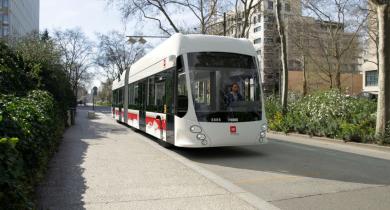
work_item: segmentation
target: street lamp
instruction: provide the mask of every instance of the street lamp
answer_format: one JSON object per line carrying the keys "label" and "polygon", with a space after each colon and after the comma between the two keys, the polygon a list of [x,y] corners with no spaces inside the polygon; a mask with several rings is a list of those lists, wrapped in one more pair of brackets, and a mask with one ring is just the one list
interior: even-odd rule
{"label": "street lamp", "polygon": [[169,36],[143,36],[133,35],[131,36],[127,36],[128,38],[128,42],[132,44],[136,44],[134,43],[138,42],[142,44],[144,44],[148,41],[144,39],[147,38],[158,38],[165,39],[171,37]]}
{"label": "street lamp", "polygon": [[138,41],[137,40],[131,37],[129,37],[128,42],[132,44],[134,44]]}
{"label": "street lamp", "polygon": [[147,41],[142,37],[137,41],[140,42],[141,44],[145,44]]}

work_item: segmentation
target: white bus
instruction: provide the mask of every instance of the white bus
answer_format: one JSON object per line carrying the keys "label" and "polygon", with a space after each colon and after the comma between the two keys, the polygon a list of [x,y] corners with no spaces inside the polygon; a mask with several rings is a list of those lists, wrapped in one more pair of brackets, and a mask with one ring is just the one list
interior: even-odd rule
{"label": "white bus", "polygon": [[165,146],[172,145],[180,147],[214,147],[225,146],[254,145],[266,143],[266,134],[267,128],[257,56],[253,45],[249,40],[207,35],[189,35],[175,34],[138,61],[130,69],[127,76],[125,71],[113,84],[113,104],[112,109],[113,117],[118,121],[147,133],[159,139],[161,144]]}

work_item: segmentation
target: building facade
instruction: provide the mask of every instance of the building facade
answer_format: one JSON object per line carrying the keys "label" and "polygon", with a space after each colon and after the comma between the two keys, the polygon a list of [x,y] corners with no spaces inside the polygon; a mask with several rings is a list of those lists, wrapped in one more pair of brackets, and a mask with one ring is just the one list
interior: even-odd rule
{"label": "building facade", "polygon": [[[253,2],[254,8],[249,16],[249,26],[245,32],[245,33],[249,40],[253,41],[254,46],[259,58],[261,71],[261,76],[264,90],[268,93],[278,91],[280,86],[281,65],[280,60],[280,45],[275,15],[276,5],[273,0],[258,0]],[[232,12],[227,13],[225,31],[226,29],[226,36],[238,37],[242,37],[242,28],[244,24],[245,17],[245,12],[236,12],[238,13]],[[287,25],[290,17],[301,16],[301,2],[293,0],[284,0],[282,7],[282,13],[286,19]],[[301,69],[301,67],[297,67],[297,63],[296,63],[298,55],[293,45],[288,43],[287,49],[288,47],[289,68],[294,69]],[[224,35],[224,29],[222,20],[218,20],[210,30],[209,33],[217,35]],[[292,41],[288,40],[289,43]]]}
{"label": "building facade", "polygon": [[39,32],[39,10],[40,4],[39,0],[0,0],[0,37],[6,37],[10,36],[17,37],[23,36],[29,33],[34,32]]}
{"label": "building facade", "polygon": [[[334,71],[337,62],[330,58],[326,59],[322,53],[324,46],[320,46],[318,39],[321,39],[322,43],[329,43],[329,30],[336,26],[340,27],[340,24],[330,22],[326,23],[320,22],[311,17],[302,16],[302,8],[301,1],[289,0],[284,0],[282,3],[282,13],[286,25],[287,41],[287,55],[289,72],[302,71],[305,66],[306,70],[310,68],[318,70],[314,64],[318,64],[326,60],[329,71]],[[265,93],[275,93],[280,90],[281,72],[280,49],[280,43],[275,14],[276,5],[273,0],[262,0],[254,4],[257,7],[251,11],[247,35],[248,39],[253,41],[260,63],[263,86]],[[358,54],[359,52],[357,40],[346,54],[350,57],[343,57],[341,68],[343,73],[351,73],[359,67]],[[237,13],[232,12],[227,13],[225,30],[227,36],[240,37],[237,33],[237,28],[240,32],[244,21],[242,13]],[[223,35],[223,25],[219,19],[219,24],[215,24],[210,33],[218,35]],[[351,35],[347,33],[342,29],[339,34],[341,42],[348,46]],[[316,82],[319,84],[313,84],[313,91],[316,87],[324,86],[320,80],[324,78],[324,73],[320,72]],[[306,49],[301,49],[296,42],[300,41]],[[305,57],[305,51],[311,55]],[[355,89],[356,83],[354,88],[348,87],[345,89]],[[298,84],[295,80],[291,83]],[[360,75],[354,75],[356,78]]]}
{"label": "building facade", "polygon": [[[253,41],[256,50],[258,55],[262,71],[262,79],[264,91],[268,93],[274,93],[279,91],[281,78],[280,43],[278,32],[275,13],[276,5],[273,0],[262,0],[258,6],[258,8],[254,10],[248,35],[248,38]],[[291,17],[301,16],[301,1],[285,0],[282,3],[281,12],[285,19],[285,24],[288,25]],[[301,69],[300,64],[297,65],[297,60],[299,63],[299,54],[292,45],[291,40],[287,35],[287,47],[289,70],[294,70]]]}

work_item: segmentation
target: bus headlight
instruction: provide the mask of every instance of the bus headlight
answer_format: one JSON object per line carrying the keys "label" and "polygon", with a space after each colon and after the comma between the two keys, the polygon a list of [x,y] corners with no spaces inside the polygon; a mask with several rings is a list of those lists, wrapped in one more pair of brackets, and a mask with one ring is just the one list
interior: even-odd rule
{"label": "bus headlight", "polygon": [[260,134],[260,138],[265,138],[266,136],[266,131],[261,131]]}
{"label": "bus headlight", "polygon": [[196,136],[198,140],[203,141],[207,138],[206,137],[204,134],[197,134],[197,136]]}
{"label": "bus headlight", "polygon": [[193,133],[201,133],[202,132],[202,128],[201,127],[196,125],[192,125],[190,128],[190,131]]}
{"label": "bus headlight", "polygon": [[261,131],[265,131],[263,132],[267,131],[267,124],[263,124],[261,127]]}

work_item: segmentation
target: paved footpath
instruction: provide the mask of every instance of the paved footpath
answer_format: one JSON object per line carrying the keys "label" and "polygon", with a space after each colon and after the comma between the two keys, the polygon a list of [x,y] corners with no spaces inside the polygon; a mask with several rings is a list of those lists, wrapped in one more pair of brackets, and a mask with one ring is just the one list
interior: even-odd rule
{"label": "paved footpath", "polygon": [[277,209],[271,205],[257,198],[251,194],[215,175],[190,163],[172,152],[160,147],[152,140],[122,125],[117,124],[106,114],[98,113],[96,119],[91,120],[87,118],[87,111],[78,109],[76,125],[67,130],[58,152],[52,159],[45,180],[37,189],[37,198],[39,209],[171,209]]}

